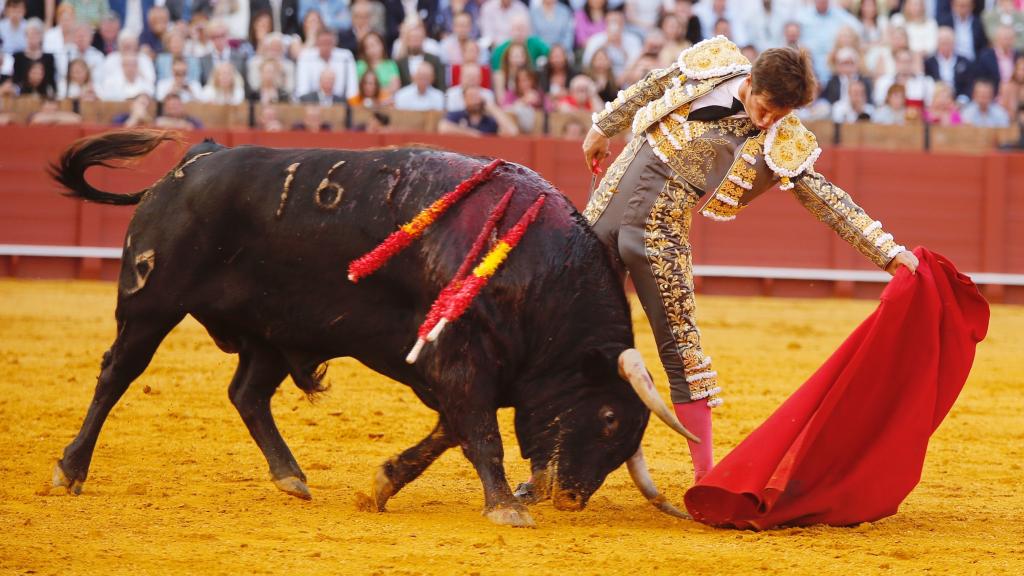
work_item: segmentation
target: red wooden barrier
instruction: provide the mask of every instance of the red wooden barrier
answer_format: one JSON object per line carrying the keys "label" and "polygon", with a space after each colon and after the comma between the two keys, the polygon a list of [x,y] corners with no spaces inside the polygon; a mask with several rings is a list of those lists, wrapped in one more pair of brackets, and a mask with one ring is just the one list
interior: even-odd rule
{"label": "red wooden barrier", "polygon": [[[953,154],[830,148],[821,157],[816,167],[853,195],[861,205],[907,246],[925,245],[952,258],[963,271],[1024,274],[1024,154]],[[133,209],[93,205],[62,198],[44,170],[74,139],[107,129],[99,127],[35,127],[11,126],[0,128],[0,244],[33,244],[75,246],[120,246]],[[789,193],[775,189],[753,204],[735,222],[719,223],[695,216],[692,240],[696,264],[869,270],[873,267],[804,210]],[[189,144],[210,137],[231,146],[364,148],[415,143],[519,162],[531,167],[583,207],[591,179],[584,165],[579,142],[548,138],[475,138],[429,134],[370,134],[354,132],[317,134],[298,132],[267,133],[249,130],[224,130],[187,133]],[[698,286],[706,293],[873,296],[881,289],[881,284],[704,277]],[[115,278],[119,263],[113,260],[0,256],[0,276]],[[183,147],[166,144],[131,170],[94,169],[88,176],[97,187],[121,193],[141,189],[155,181],[179,159]],[[988,295],[998,300],[1024,303],[1024,286],[988,286]]]}

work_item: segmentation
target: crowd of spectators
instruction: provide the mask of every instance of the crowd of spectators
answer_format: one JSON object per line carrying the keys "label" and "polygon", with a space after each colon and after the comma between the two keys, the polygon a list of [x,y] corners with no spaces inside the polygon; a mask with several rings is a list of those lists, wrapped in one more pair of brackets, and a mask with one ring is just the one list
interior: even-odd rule
{"label": "crowd of spectators", "polygon": [[[729,36],[752,59],[767,48],[788,45],[810,51],[821,89],[820,98],[800,113],[808,120],[830,119],[836,122],[917,123],[1003,127],[1024,120],[1024,0],[699,0],[425,0],[0,0],[0,95],[38,95],[47,100],[132,101],[120,122],[130,125],[198,126],[184,111],[185,103],[256,104],[301,103],[307,107],[302,127],[324,128],[318,107],[356,106],[372,110],[370,128],[386,122],[385,110],[436,110],[445,114],[439,130],[463,135],[532,133],[548,112],[593,112],[652,69],[669,66],[683,48],[715,35]],[[260,107],[255,120],[266,129],[280,128],[272,112]],[[578,136],[581,123],[567,123],[566,131]],[[52,104],[40,112],[60,115]]]}

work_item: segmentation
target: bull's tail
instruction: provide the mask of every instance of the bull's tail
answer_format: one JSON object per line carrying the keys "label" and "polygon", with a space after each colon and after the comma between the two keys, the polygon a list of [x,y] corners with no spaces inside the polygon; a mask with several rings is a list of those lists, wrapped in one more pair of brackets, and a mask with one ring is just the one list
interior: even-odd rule
{"label": "bull's tail", "polygon": [[90,185],[85,178],[86,170],[93,166],[115,167],[110,162],[140,158],[148,154],[165,141],[180,141],[179,137],[171,132],[156,130],[135,129],[114,132],[83,138],[70,145],[59,160],[49,166],[49,174],[58,183],[68,190],[65,195],[99,203],[118,205],[133,205],[139,202],[146,190],[142,190],[131,194],[118,194],[101,191]]}

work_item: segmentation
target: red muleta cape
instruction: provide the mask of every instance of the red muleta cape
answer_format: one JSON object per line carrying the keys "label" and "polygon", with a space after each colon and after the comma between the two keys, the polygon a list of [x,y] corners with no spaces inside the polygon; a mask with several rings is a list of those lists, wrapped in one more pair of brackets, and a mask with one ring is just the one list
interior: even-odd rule
{"label": "red muleta cape", "polygon": [[760,529],[818,524],[847,525],[876,520],[895,514],[899,505],[919,482],[929,439],[952,406],[970,371],[977,345],[986,335],[990,309],[972,281],[944,257],[920,247],[914,250],[921,263],[915,276],[902,267],[883,292],[878,309],[861,324],[803,386],[697,484],[685,492],[685,505],[694,519],[713,526]]}

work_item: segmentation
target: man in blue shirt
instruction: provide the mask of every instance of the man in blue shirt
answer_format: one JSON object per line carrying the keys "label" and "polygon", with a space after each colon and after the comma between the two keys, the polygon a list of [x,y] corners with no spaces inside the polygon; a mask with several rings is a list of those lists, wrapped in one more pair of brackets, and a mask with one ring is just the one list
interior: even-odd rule
{"label": "man in blue shirt", "polygon": [[477,136],[488,135],[496,135],[500,129],[497,120],[486,112],[485,102],[480,88],[475,86],[466,86],[463,91],[463,96],[465,103],[465,110],[449,112],[441,122],[439,126],[439,132],[443,134],[457,134]]}

